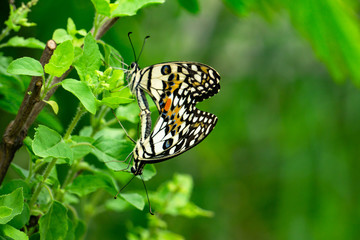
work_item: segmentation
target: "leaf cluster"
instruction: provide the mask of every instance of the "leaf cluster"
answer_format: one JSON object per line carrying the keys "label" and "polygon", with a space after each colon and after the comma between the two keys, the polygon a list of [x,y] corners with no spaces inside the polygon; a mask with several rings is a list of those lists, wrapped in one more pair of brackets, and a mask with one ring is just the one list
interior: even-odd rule
{"label": "leaf cluster", "polygon": [[[82,239],[85,235],[89,221],[98,214],[107,211],[121,212],[136,209],[143,210],[145,206],[145,193],[140,191],[120,193],[118,199],[111,199],[119,191],[119,185],[124,185],[132,175],[121,170],[128,169],[128,163],[120,161],[126,159],[135,145],[127,139],[123,130],[117,128],[117,120],[110,116],[110,109],[114,109],[118,119],[127,122],[130,127],[134,127],[138,122],[139,109],[129,89],[125,87],[125,78],[121,54],[109,44],[95,39],[104,24],[115,17],[135,15],[138,10],[148,5],[165,2],[161,0],[143,0],[133,1],[119,0],[114,3],[104,0],[92,0],[96,11],[94,25],[92,31],[78,30],[73,20],[69,17],[66,28],[56,29],[53,34],[53,38],[58,44],[49,61],[43,66],[40,61],[30,57],[23,57],[12,61],[11,57],[0,56],[0,80],[0,104],[1,108],[12,113],[16,113],[31,76],[41,77],[42,81],[40,100],[49,105],[56,115],[64,106],[59,106],[54,98],[46,99],[47,94],[54,88],[60,86],[78,99],[77,112],[65,132],[54,114],[47,111],[45,117],[37,119],[41,123],[35,129],[35,135],[26,137],[24,144],[30,157],[28,169],[12,163],[11,166],[20,177],[4,183],[0,190],[0,238],[27,239]],[[182,238],[168,230],[162,216],[166,215],[191,217],[200,216],[211,216],[211,213],[198,207],[190,201],[192,181],[189,176],[175,175],[174,179],[164,184],[149,195],[155,202],[157,216],[149,219],[149,229],[134,227],[128,236],[131,240],[145,235],[155,238],[164,236]],[[32,26],[27,21],[26,14],[37,1],[31,1],[21,10],[12,8],[6,29],[17,31],[20,26]],[[19,36],[14,36],[0,47],[29,47],[44,48],[44,44],[33,38],[25,39]],[[82,128],[77,135],[73,133],[81,117],[86,114],[90,114],[90,124]],[[157,174],[154,166],[149,165],[144,168],[143,179],[147,181]],[[64,76],[72,69],[76,70],[78,78],[68,78],[54,85],[54,79]],[[129,133],[135,135],[133,128]]]}

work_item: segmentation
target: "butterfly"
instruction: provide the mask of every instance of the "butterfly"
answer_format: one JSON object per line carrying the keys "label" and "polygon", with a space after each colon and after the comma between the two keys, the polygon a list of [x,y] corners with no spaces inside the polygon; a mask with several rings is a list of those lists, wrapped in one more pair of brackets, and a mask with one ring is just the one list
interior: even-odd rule
{"label": "butterfly", "polygon": [[[136,97],[141,111],[140,115],[141,129],[140,139],[136,143],[133,153],[133,166],[130,171],[135,175],[141,175],[145,165],[159,162],[167,160],[187,151],[201,142],[213,129],[217,122],[218,118],[213,114],[196,109],[196,104],[218,93],[220,89],[220,76],[216,70],[211,67],[201,63],[191,62],[168,62],[154,65],[141,69],[136,62],[131,64],[128,78],[130,79],[129,86],[132,92]],[[151,120],[149,106],[146,98],[145,93],[149,95],[155,103],[159,113],[159,116],[151,132]]]}

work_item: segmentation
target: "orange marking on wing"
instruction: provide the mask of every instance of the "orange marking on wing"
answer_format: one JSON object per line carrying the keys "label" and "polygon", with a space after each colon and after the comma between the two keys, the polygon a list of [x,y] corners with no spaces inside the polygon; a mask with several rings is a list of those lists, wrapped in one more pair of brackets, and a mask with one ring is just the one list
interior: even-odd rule
{"label": "orange marking on wing", "polygon": [[179,114],[178,114],[181,108],[178,106],[176,106],[174,110],[170,112],[168,112],[168,115],[171,116],[173,114],[175,114],[174,121],[172,124],[169,124],[170,130],[171,131],[173,131],[175,129],[177,135],[179,127],[182,123],[182,120],[181,122],[180,118]]}
{"label": "orange marking on wing", "polygon": [[201,70],[207,74],[208,74],[208,68],[204,66],[199,67],[201,68]]}
{"label": "orange marking on wing", "polygon": [[170,109],[171,103],[171,98],[168,98],[165,105],[164,109],[166,112]]}

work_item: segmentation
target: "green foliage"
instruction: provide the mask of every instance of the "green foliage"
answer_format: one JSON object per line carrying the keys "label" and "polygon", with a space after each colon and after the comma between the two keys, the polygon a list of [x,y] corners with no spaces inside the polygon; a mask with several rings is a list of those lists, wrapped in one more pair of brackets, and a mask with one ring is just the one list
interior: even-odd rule
{"label": "green foliage", "polygon": [[74,180],[68,187],[69,192],[76,194],[81,197],[82,197],[96,191],[96,190],[100,189],[104,189],[110,193],[111,194],[115,195],[116,193],[115,187],[111,177],[101,173],[93,173],[95,174],[87,175],[81,175]]}
{"label": "green foliage", "polygon": [[360,40],[359,23],[353,6],[355,4],[350,0],[342,2],[329,0],[317,1],[301,1],[275,0],[267,1],[255,0],[249,1],[223,0],[234,12],[240,16],[254,10],[270,18],[277,12],[284,10],[288,12],[292,22],[302,35],[310,42],[316,53],[318,58],[325,63],[335,81],[343,82],[347,79],[351,79],[356,85],[360,86],[360,70],[358,66],[360,59],[360,48],[358,44]]}
{"label": "green foliage", "polygon": [[[116,218],[116,236],[125,236],[129,239],[185,239],[187,234],[196,239],[230,239],[239,234],[249,239],[309,239],[313,238],[348,239],[356,236],[358,191],[350,184],[357,180],[358,93],[351,85],[333,85],[322,66],[300,47],[298,36],[289,39],[289,30],[277,29],[279,14],[285,23],[289,21],[311,45],[315,54],[327,68],[335,82],[349,79],[358,84],[360,79],[359,60],[359,21],[356,17],[357,6],[351,1],[288,1],[282,0],[222,1],[243,21],[262,21],[254,17],[254,11],[271,21],[272,25],[251,24],[235,25],[236,19],[214,1],[181,0],[170,2],[164,6],[167,17],[176,15],[176,21],[164,21],[163,17],[147,16],[142,8],[165,2],[154,0],[92,0],[96,13],[91,31],[84,30],[78,16],[65,17],[63,27],[46,34],[53,37],[58,46],[44,71],[39,61],[28,57],[14,59],[0,52],[0,109],[16,115],[27,88],[31,76],[44,76],[44,83],[39,100],[47,103],[59,114],[59,118],[45,110],[38,117],[39,125],[30,131],[24,142],[29,158],[22,151],[17,157],[23,164],[11,163],[12,170],[0,189],[0,239],[78,239],[91,238],[91,224],[111,222]],[[193,181],[189,175],[176,174],[168,181],[161,180],[155,191],[148,190],[155,217],[147,213],[149,206],[139,176],[113,200],[114,195],[131,180],[132,175],[121,170],[128,169],[128,163],[123,162],[134,147],[109,111],[111,107],[118,118],[123,122],[131,137],[136,138],[139,119],[139,108],[128,88],[122,60],[133,57],[122,48],[121,37],[111,44],[104,40],[98,40],[97,34],[103,25],[113,17],[133,16],[140,12],[138,19],[125,20],[120,27],[125,30],[137,28],[134,22],[143,24],[141,30],[156,24],[149,31],[165,32],[166,36],[144,49],[158,54],[142,54],[141,63],[152,63],[165,51],[167,60],[176,54],[176,60],[195,52],[198,59],[207,59],[222,75],[223,93],[211,105],[219,114],[219,123],[207,142],[208,148],[197,147],[199,157],[190,153],[180,163],[166,162],[162,174],[174,172],[172,166],[183,167],[205,182],[193,192]],[[37,1],[33,0],[17,8],[11,5],[9,17],[0,35],[0,49],[6,51],[16,48],[44,49],[44,43],[36,38],[8,35],[33,25],[27,18],[30,9]],[[64,89],[66,99],[72,97],[70,104],[59,97],[44,101],[44,96],[53,88],[52,82],[71,67],[75,68],[69,78],[56,85]],[[215,213],[203,209],[191,201],[193,193],[209,205],[217,207],[215,219],[193,222],[193,217],[212,217]],[[149,164],[145,167],[142,178],[147,182],[157,174],[155,167]],[[187,23],[199,18],[207,23],[201,22],[202,31]],[[177,4],[196,16],[178,14],[179,8]],[[200,12],[200,2],[206,11],[214,10],[213,16]],[[102,235],[108,233],[105,225],[97,226]],[[190,48],[187,42],[199,42]],[[21,49],[21,56],[30,53]],[[73,120],[65,117],[74,114]],[[266,35],[276,35],[269,40]],[[148,186],[159,179],[155,177]],[[144,215],[149,218],[138,221]],[[250,27],[248,34],[242,34]],[[140,210],[142,214],[133,213]]]}
{"label": "green foliage", "polygon": [[36,131],[34,138],[32,142],[32,150],[36,156],[44,158],[50,157],[53,158],[62,158],[68,161],[73,159],[73,154],[71,149],[69,145],[65,143],[61,136],[55,131],[43,125],[39,125]]}
{"label": "green foliage", "polygon": [[197,0],[178,0],[179,4],[184,8],[191,13],[195,14],[199,12],[200,8],[199,9],[199,4]]}
{"label": "green foliage", "polygon": [[74,52],[72,42],[69,40],[66,41],[61,43],[55,50],[49,62],[44,67],[46,73],[53,76],[59,77],[67,71],[71,65],[73,61],[74,57]]}
{"label": "green foliage", "polygon": [[22,211],[24,205],[23,200],[24,202],[23,196],[23,192],[21,188],[18,188],[13,192],[9,194],[0,196],[0,208],[1,212],[0,219],[0,224],[5,224],[7,223],[17,215],[19,215]]}
{"label": "green foliage", "polygon": [[43,49],[45,48],[45,44],[42,42],[34,38],[28,38],[26,39],[22,37],[16,36],[15,36],[11,38],[5,43],[0,45],[0,49],[2,47],[23,47],[32,48]]}
{"label": "green foliage", "polygon": [[69,229],[68,224],[67,210],[60,202],[54,201],[53,201],[51,205],[46,214],[41,217],[39,221],[39,232],[42,240],[43,239],[51,239],[49,240],[58,239],[65,239]]}
{"label": "green foliage", "polygon": [[155,204],[156,202],[157,210],[163,214],[175,215],[180,215],[190,217],[204,216],[208,217],[212,216],[212,212],[208,211],[202,209],[190,202],[190,198],[193,186],[193,182],[191,176],[187,175],[179,174],[175,174],[175,175],[172,181],[169,181],[161,185],[158,189],[156,193],[153,197]]}
{"label": "green foliage", "polygon": [[137,227],[131,229],[127,239],[185,239],[180,235],[176,234],[168,230],[166,222],[163,220],[164,216],[169,215],[175,216],[196,217],[202,216],[207,217],[211,217],[214,213],[202,209],[190,201],[190,197],[193,183],[192,179],[189,175],[179,174],[175,174],[172,180],[164,183],[150,196],[153,201],[156,214],[150,217],[147,228]]}
{"label": "green foliage", "polygon": [[89,86],[84,82],[73,79],[66,79],[62,81],[62,84],[63,88],[72,93],[78,98],[86,110],[93,114],[97,113],[96,112],[96,100]]}
{"label": "green foliage", "polygon": [[18,8],[14,7],[16,6],[12,4],[10,4],[10,12],[9,17],[5,22],[6,28],[2,30],[1,34],[0,35],[0,42],[12,31],[18,32],[19,31],[21,27],[28,27],[33,26],[36,24],[34,23],[28,22],[27,16],[30,11],[30,8],[37,4],[38,0],[32,0],[28,2],[26,3],[28,4],[22,4],[22,6]]}
{"label": "green foliage", "polygon": [[95,70],[98,70],[101,64],[101,58],[99,49],[97,44],[94,38],[91,34],[88,34],[85,38],[83,52],[79,59],[74,63],[74,65],[78,73],[81,80],[84,81],[87,77],[88,74],[91,79],[94,79],[96,74]]}
{"label": "green foliage", "polygon": [[74,21],[70,18],[68,18],[66,30],[61,28],[54,31],[52,39],[58,43],[60,43],[64,42],[68,40],[71,40],[73,45],[80,48],[83,43],[83,37],[87,34],[86,30],[83,29],[77,30]]}
{"label": "green foliage", "polygon": [[7,237],[11,239],[22,240],[27,240],[29,239],[27,235],[23,232],[9,225],[0,225],[0,236],[2,236]]}
{"label": "green foliage", "polygon": [[165,0],[137,0],[133,1],[129,0],[119,0],[114,3],[111,4],[110,1],[106,0],[92,0],[92,4],[93,3],[97,13],[108,17],[116,17],[131,16],[135,15],[138,10],[147,6],[156,4],[160,4],[165,2]]}
{"label": "green foliage", "polygon": [[9,64],[7,71],[8,73],[13,74],[21,75],[38,76],[43,76],[44,72],[43,68],[39,61],[29,57],[24,57],[15,60]]}
{"label": "green foliage", "polygon": [[[121,171],[129,167],[127,162],[123,162],[134,148],[134,144],[128,140],[122,129],[112,127],[118,122],[109,114],[110,108],[115,109],[117,117],[126,123],[134,134],[134,124],[139,122],[139,109],[129,89],[125,87],[125,79],[120,51],[103,41],[97,41],[94,37],[101,26],[111,17],[135,15],[138,10],[147,6],[164,2],[164,0],[117,1],[113,3],[106,1],[92,0],[96,10],[94,26],[92,33],[77,29],[73,20],[68,18],[66,28],[58,28],[51,34],[58,45],[49,61],[43,68],[40,62],[30,57],[23,57],[12,61],[11,57],[0,56],[0,101],[0,106],[8,111],[16,113],[30,80],[29,76],[43,76],[43,84],[39,100],[49,104],[55,113],[61,112],[65,106],[59,105],[56,99],[45,100],[46,95],[54,86],[60,86],[74,96],[78,101],[78,107],[74,117],[64,134],[61,126],[46,114],[39,115],[45,124],[38,125],[34,130],[33,138],[27,137],[24,143],[30,157],[27,169],[12,162],[11,167],[20,178],[7,181],[0,189],[0,237],[19,239],[83,239],[90,220],[105,211],[122,212],[137,209],[143,211],[146,204],[145,192],[121,192],[118,199],[111,199],[119,190],[118,184],[122,186],[128,182],[131,174]],[[190,177],[178,175],[175,180],[176,189],[161,188],[158,192],[149,194],[159,209],[158,214],[179,215],[190,217],[212,215],[190,202],[192,183]],[[17,31],[22,27],[34,26],[27,21],[27,14],[36,1],[32,1],[16,10],[11,6],[10,16],[6,23],[6,35],[1,35],[0,42],[11,31]],[[14,36],[4,43],[0,47],[22,47],[43,49],[45,45],[37,39]],[[157,215],[155,220],[149,217],[149,227],[158,229],[155,236],[166,239],[182,237],[167,230],[166,223]],[[90,124],[82,129],[78,135],[74,134],[75,127],[84,114],[90,115]],[[54,79],[59,78],[73,66],[79,78],[69,78],[53,85]],[[142,179],[147,182],[156,175],[156,169],[152,164],[144,168]],[[164,205],[168,203],[177,207],[171,211]],[[157,197],[158,194],[164,194],[166,202]],[[148,230],[138,228],[142,235]]]}
{"label": "green foliage", "polygon": [[23,190],[22,188],[17,188],[12,192],[8,194],[2,195],[0,197],[0,236],[4,236],[10,237],[14,239],[28,239],[25,233],[18,230],[18,229],[22,228],[29,218],[29,209],[27,205],[28,204],[24,204]]}

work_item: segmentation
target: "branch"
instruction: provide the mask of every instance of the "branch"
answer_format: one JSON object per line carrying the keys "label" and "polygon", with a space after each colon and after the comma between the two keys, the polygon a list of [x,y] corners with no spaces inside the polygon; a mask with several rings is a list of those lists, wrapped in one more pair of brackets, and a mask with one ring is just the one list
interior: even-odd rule
{"label": "branch", "polygon": [[[42,85],[42,77],[33,77],[26,93],[15,120],[10,123],[6,129],[0,144],[0,186],[4,178],[16,151],[21,147],[26,136],[29,128],[33,123],[46,104],[46,103],[40,100],[40,92]],[[40,61],[43,67],[47,63],[48,63],[51,56],[56,47],[56,43],[52,40],[49,40],[44,51]],[[105,22],[99,29],[95,37],[97,41],[114,25],[119,18],[115,17]],[[73,67],[71,67],[60,77],[55,77],[51,83],[52,86],[60,82],[67,77],[68,74],[72,71]],[[52,95],[54,94],[58,87],[58,86],[52,88],[47,93],[44,100],[49,100]]]}
{"label": "branch", "polygon": [[[23,143],[23,139],[26,137],[28,129],[25,124],[31,113],[36,103],[40,102],[40,94],[43,82],[41,76],[36,76],[32,78],[19,109],[17,114],[15,118],[7,127],[3,136],[2,140],[0,144],[0,185],[3,180],[13,158],[16,151],[21,147]],[[40,60],[41,65],[43,66],[48,63],[56,47],[56,43],[52,40],[49,40],[47,43]]]}
{"label": "branch", "polygon": [[[119,18],[120,17],[116,17],[112,18],[108,20],[101,26],[96,34],[95,39],[97,40],[101,39],[104,34],[116,23]],[[93,29],[92,30],[93,32]]]}

